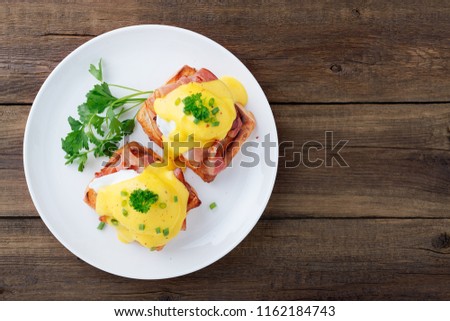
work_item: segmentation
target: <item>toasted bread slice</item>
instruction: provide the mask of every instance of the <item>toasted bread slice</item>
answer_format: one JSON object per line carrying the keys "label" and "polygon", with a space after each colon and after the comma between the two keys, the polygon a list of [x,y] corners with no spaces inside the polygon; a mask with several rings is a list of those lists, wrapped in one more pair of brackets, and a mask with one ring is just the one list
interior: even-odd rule
{"label": "toasted bread slice", "polygon": [[[240,149],[242,145],[247,139],[255,127],[256,123],[255,119],[252,113],[239,104],[235,103],[237,127],[233,126],[225,138],[221,141],[215,142],[212,147],[199,149],[195,148],[189,152],[188,157],[180,155],[178,160],[184,163],[206,182],[210,182],[214,180],[218,173],[227,167]],[[191,82],[197,82],[208,81],[217,79],[218,78],[205,68],[198,71],[194,68],[187,66],[183,66],[176,74],[167,81],[165,85],[156,90],[145,102],[138,113],[137,118],[143,129],[150,139],[163,149],[162,134],[156,123],[156,115],[153,104],[156,99],[164,96],[171,91],[184,84]],[[190,155],[194,155],[191,159]]]}

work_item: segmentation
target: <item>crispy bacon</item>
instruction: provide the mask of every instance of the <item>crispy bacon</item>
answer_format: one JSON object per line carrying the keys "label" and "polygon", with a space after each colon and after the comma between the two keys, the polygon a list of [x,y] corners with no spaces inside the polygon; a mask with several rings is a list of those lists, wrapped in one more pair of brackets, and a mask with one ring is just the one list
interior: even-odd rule
{"label": "crispy bacon", "polygon": [[[226,168],[229,164],[242,145],[252,132],[256,123],[253,114],[236,102],[236,117],[229,132],[223,140],[215,142],[206,148],[195,148],[184,154],[178,157],[183,162],[205,181],[209,182],[213,181],[217,174]],[[184,66],[163,86],[157,89],[148,99],[137,115],[137,119],[150,139],[163,148],[162,138],[162,134],[156,124],[156,114],[153,106],[155,99],[163,97],[175,89],[184,84],[191,82],[200,82],[216,80],[217,78],[213,73],[208,70],[203,68],[198,71],[192,67]]]}
{"label": "crispy bacon", "polygon": [[131,169],[135,170],[140,173],[146,167],[150,164],[156,161],[162,161],[161,157],[150,149],[145,148],[137,142],[130,142],[122,147],[121,149],[117,150],[114,154],[110,159],[100,171],[95,173],[95,178],[101,177],[105,175],[111,174],[124,169]]}

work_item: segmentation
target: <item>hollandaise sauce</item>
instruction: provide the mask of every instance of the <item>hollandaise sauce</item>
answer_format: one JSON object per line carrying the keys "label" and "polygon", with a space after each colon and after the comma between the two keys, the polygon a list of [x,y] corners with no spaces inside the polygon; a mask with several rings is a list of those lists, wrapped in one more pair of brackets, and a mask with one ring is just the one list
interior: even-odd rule
{"label": "hollandaise sauce", "polygon": [[236,117],[236,112],[235,103],[239,103],[244,106],[247,102],[247,94],[245,89],[239,81],[231,77],[223,77],[223,78],[211,81],[198,83],[194,82],[182,85],[165,96],[155,100],[154,104],[154,108],[157,115],[157,123],[163,133],[163,140],[166,146],[170,150],[168,156],[172,158],[195,147],[205,148],[211,143],[215,141],[224,139],[231,128]]}
{"label": "hollandaise sauce", "polygon": [[153,249],[164,245],[179,233],[186,216],[189,193],[184,184],[177,179],[171,169],[167,167],[148,166],[141,174],[126,180],[99,188],[97,192],[96,211],[99,215],[107,217],[107,222],[117,229],[119,239],[126,243],[136,241],[148,248]]}

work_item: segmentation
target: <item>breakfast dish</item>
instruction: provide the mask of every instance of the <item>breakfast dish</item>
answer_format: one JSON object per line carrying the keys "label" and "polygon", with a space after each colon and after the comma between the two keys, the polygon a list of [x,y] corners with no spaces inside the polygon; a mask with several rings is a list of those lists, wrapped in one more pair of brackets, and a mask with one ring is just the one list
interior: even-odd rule
{"label": "breakfast dish", "polygon": [[[157,25],[139,25],[115,30],[91,39],[68,55],[50,74],[34,100],[25,130],[23,155],[25,175],[30,194],[42,220],[57,240],[77,257],[96,268],[120,276],[145,280],[171,278],[197,271],[215,262],[235,248],[250,232],[261,216],[272,192],[277,171],[278,148],[264,148],[257,137],[269,137],[274,146],[278,144],[276,126],[271,108],[261,87],[255,78],[242,62],[225,48],[203,35],[176,27]],[[249,99],[245,109],[252,112],[257,124],[247,139],[253,141],[252,152],[260,161],[249,167],[230,166],[210,184],[204,183],[198,175],[188,168],[182,173],[188,183],[193,185],[203,204],[188,211],[187,231],[179,233],[165,245],[164,250],[151,252],[137,242],[125,244],[117,240],[117,228],[105,221],[105,229],[98,231],[99,217],[83,200],[88,184],[102,167],[106,168],[103,173],[116,172],[115,166],[104,166],[113,153],[124,145],[122,135],[129,135],[129,141],[135,141],[146,147],[150,146],[149,137],[135,121],[136,114],[152,90],[162,85],[168,77],[185,64],[198,67],[206,66],[217,75],[231,75],[243,83]],[[233,157],[232,164],[249,159],[242,152]],[[98,201],[95,190],[88,195],[93,205]],[[161,156],[160,148],[155,146],[154,150]],[[157,200],[150,211],[159,207]],[[134,89],[112,86],[117,84]],[[63,150],[61,138],[65,142]],[[101,57],[103,65],[98,64]],[[270,158],[271,162],[263,161]]]}
{"label": "breakfast dish", "polygon": [[248,99],[246,89],[237,79],[230,77],[217,78],[212,72],[204,68],[197,70],[189,66],[184,66],[171,78],[163,86],[158,88],[144,103],[137,115],[138,121],[149,138],[165,150],[165,155],[174,160],[179,167],[185,165],[190,168],[206,182],[212,182],[219,173],[227,167],[255,127],[255,119],[252,113],[244,108]]}
{"label": "breakfast dish", "polygon": [[185,180],[182,170],[178,168],[174,169],[169,164],[161,162],[161,157],[152,150],[146,148],[135,141],[127,144],[113,155],[109,161],[95,176],[86,189],[84,201],[98,213],[100,221],[99,229],[103,229],[105,224],[109,224],[117,229],[118,239],[126,243],[135,241],[152,250],[160,250],[182,230],[186,230],[186,218],[187,212],[201,204],[196,192]]}

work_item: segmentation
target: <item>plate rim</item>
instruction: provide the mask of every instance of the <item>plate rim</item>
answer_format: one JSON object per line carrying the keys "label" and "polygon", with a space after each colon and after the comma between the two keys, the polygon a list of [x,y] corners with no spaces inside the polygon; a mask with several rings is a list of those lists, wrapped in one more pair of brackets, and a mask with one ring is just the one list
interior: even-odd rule
{"label": "plate rim", "polygon": [[[221,259],[238,246],[250,233],[259,221],[265,210],[272,194],[278,171],[279,159],[279,153],[278,149],[279,143],[276,123],[271,106],[266,96],[259,83],[244,63],[225,47],[208,37],[191,30],[175,26],[160,24],[141,24],[137,25],[132,25],[114,29],[98,35],[82,44],[65,56],[49,74],[40,88],[33,102],[28,115],[24,133],[23,144],[23,160],[24,172],[28,190],[34,206],[43,222],[53,235],[67,250],[80,259],[90,265],[100,270],[110,274],[130,279],[147,280],[160,280],[174,278],[190,274],[205,268]],[[208,42],[224,51],[245,68],[245,69],[258,85],[262,91],[266,102],[269,107],[269,112],[273,120],[274,130],[272,139],[276,142],[275,155],[275,165],[269,182],[270,192],[262,204],[261,214],[255,216],[254,222],[248,225],[244,233],[240,236],[224,250],[221,254],[204,264],[192,264],[189,268],[175,274],[161,277],[139,277],[123,273],[118,273],[107,268],[100,266],[91,260],[87,260],[80,256],[78,250],[72,246],[69,246],[68,242],[57,230],[43,212],[33,188],[30,178],[30,173],[32,169],[31,162],[28,155],[31,122],[35,116],[36,110],[35,106],[39,103],[41,97],[49,85],[50,81],[57,72],[69,61],[71,57],[76,55],[86,47],[91,45],[100,39],[110,37],[118,33],[147,28],[162,29],[189,34],[191,36],[198,37]]]}

